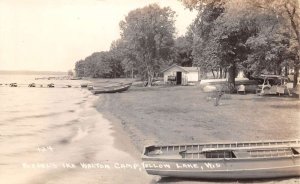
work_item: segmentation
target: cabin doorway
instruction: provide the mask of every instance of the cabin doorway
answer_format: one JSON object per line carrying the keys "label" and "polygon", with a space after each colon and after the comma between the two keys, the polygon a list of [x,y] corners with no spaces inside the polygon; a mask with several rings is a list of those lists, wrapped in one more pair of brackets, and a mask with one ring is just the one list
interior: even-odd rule
{"label": "cabin doorway", "polygon": [[182,83],[182,72],[177,72],[176,75],[176,83],[177,85],[181,85]]}

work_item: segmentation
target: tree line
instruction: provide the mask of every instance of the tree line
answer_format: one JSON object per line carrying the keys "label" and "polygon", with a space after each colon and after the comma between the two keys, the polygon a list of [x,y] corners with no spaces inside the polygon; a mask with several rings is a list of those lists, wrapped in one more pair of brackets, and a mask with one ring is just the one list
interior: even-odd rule
{"label": "tree line", "polygon": [[297,0],[180,0],[185,7],[198,12],[197,16],[187,30],[184,36],[175,39],[175,12],[168,7],[161,8],[157,3],[131,11],[120,23],[121,38],[113,42],[109,51],[103,52],[96,52],[84,59],[76,62],[75,69],[77,76],[96,77],[112,77],[137,76],[151,84],[154,77],[158,75],[162,69],[175,63],[184,66],[199,66],[203,73],[210,72],[217,72],[219,78],[228,77],[229,84],[233,88],[235,84],[234,80],[238,71],[243,71],[246,76],[250,78],[263,72],[280,75],[289,73],[290,69],[294,69],[294,83],[299,75],[299,48],[300,44],[299,23],[299,5]]}

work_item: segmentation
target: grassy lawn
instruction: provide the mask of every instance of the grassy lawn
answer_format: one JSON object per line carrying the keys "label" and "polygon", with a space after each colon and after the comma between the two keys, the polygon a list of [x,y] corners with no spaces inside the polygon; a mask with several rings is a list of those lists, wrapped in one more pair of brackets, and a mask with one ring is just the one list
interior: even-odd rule
{"label": "grassy lawn", "polygon": [[284,97],[262,97],[254,94],[240,95],[225,95],[220,101],[220,106],[214,106],[214,100],[209,98],[210,93],[204,93],[198,86],[186,86],[164,87],[159,87],[146,88],[140,87],[133,87],[128,91],[124,93],[108,94],[101,94],[99,100],[98,109],[100,112],[113,114],[117,118],[121,120],[121,126],[128,134],[131,140],[138,149],[142,150],[143,146],[148,144],[161,143],[165,144],[174,143],[197,142],[226,141],[246,141],[259,140],[294,139],[300,137],[300,115],[299,111],[300,103],[299,99]]}

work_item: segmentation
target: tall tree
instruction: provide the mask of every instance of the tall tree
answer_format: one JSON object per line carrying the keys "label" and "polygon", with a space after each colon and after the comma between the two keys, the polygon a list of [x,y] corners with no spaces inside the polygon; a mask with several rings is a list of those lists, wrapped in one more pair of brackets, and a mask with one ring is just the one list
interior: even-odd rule
{"label": "tall tree", "polygon": [[111,45],[110,49],[108,53],[108,57],[111,70],[111,76],[114,78],[121,77],[123,74],[124,76],[124,70],[122,66],[122,62],[124,58],[124,52],[122,46],[122,40],[118,39],[120,40],[113,41]]}
{"label": "tall tree", "polygon": [[84,65],[84,60],[80,60],[76,62],[75,65],[75,73],[77,77],[84,77],[85,76],[84,71],[85,63]]}
{"label": "tall tree", "polygon": [[250,2],[256,7],[260,9],[265,10],[271,11],[277,16],[278,20],[282,19],[285,20],[285,24],[284,28],[290,32],[290,50],[293,54],[294,56],[293,60],[292,65],[294,69],[294,87],[296,86],[299,73],[300,65],[300,8],[299,1],[297,0],[254,0]]}
{"label": "tall tree", "polygon": [[110,58],[108,52],[97,52],[87,57],[83,60],[78,61],[75,66],[76,76],[81,77],[91,77],[95,78],[102,77],[111,77],[111,73],[112,71],[109,61],[110,63]]}
{"label": "tall tree", "polygon": [[193,65],[193,60],[192,53],[193,47],[192,49],[193,43],[193,36],[192,34],[188,32],[185,36],[178,37],[175,41],[174,50],[174,62],[181,66],[190,67]]}
{"label": "tall tree", "polygon": [[214,74],[214,70],[218,69],[223,68],[222,61],[217,55],[219,51],[217,46],[217,42],[216,38],[212,35],[215,25],[216,20],[224,11],[223,3],[220,3],[220,1],[207,2],[209,4],[205,4],[205,6],[198,6],[203,9],[198,10],[198,14],[196,18],[190,27],[190,31],[194,37],[193,42],[193,49],[192,54],[194,59],[193,64],[198,66],[202,69],[202,73],[206,73],[210,71]]}
{"label": "tall tree", "polygon": [[120,24],[121,32],[121,39],[126,43],[127,47],[131,54],[135,57],[135,61],[137,62],[136,69],[140,75],[148,81],[148,85],[151,86],[152,81],[155,74],[159,72],[162,65],[171,58],[172,49],[174,44],[174,36],[175,30],[174,23],[175,19],[174,18],[175,12],[170,9],[169,7],[161,8],[156,4],[153,4],[148,6],[131,11]]}
{"label": "tall tree", "polygon": [[[235,83],[234,79],[236,75],[237,68],[245,70],[248,75],[252,73],[259,73],[264,70],[274,71],[274,73],[280,74],[283,65],[286,65],[293,55],[293,51],[297,50],[294,45],[289,32],[283,29],[287,28],[293,30],[293,24],[288,25],[285,23],[288,17],[279,16],[274,9],[266,8],[256,8],[262,4],[254,3],[250,0],[230,0],[226,1],[218,0],[182,0],[187,7],[197,9],[199,12],[197,19],[193,22],[193,28],[195,35],[194,40],[193,51],[194,61],[204,68],[211,70],[218,68],[224,68],[228,69],[229,75],[228,79],[229,85],[233,89]],[[290,5],[286,5],[285,9],[289,8],[290,12],[285,15],[295,15],[297,11]],[[297,35],[295,31],[295,39]]]}

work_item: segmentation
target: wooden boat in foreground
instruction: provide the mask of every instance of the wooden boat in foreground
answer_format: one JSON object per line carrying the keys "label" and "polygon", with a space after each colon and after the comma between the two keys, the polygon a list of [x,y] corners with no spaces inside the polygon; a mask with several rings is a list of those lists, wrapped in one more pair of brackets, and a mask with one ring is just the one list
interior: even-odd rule
{"label": "wooden boat in foreground", "polygon": [[148,146],[144,148],[144,152],[142,156],[144,167],[148,174],[166,177],[196,178],[211,179],[253,179],[264,178],[291,177],[300,176],[300,140],[290,140],[288,141],[270,141],[252,142],[230,143],[215,143],[197,144],[175,145]]}
{"label": "wooden boat in foreground", "polygon": [[129,84],[123,84],[115,86],[111,86],[103,87],[99,89],[93,89],[90,91],[94,94],[109,93],[113,93],[122,92],[126,91],[131,87],[132,83],[127,83]]}

